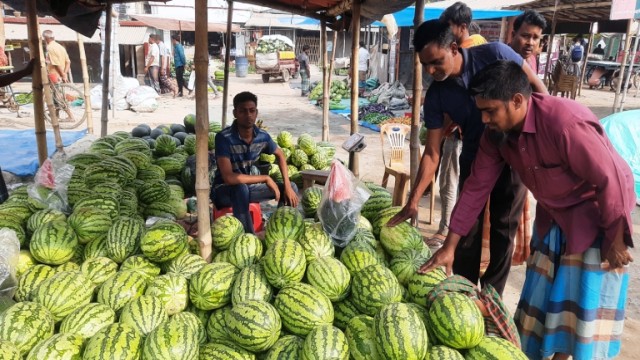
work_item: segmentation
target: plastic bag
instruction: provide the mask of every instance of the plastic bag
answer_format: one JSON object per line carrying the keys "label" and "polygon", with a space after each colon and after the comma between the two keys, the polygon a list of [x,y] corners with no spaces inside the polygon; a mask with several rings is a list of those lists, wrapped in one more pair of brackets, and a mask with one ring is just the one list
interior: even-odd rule
{"label": "plastic bag", "polygon": [[151,98],[143,101],[137,105],[132,105],[130,109],[138,113],[143,112],[154,112],[158,107],[158,103],[156,99],[155,98]]}
{"label": "plastic bag", "polygon": [[355,235],[360,216],[360,211],[363,205],[371,195],[370,191],[343,165],[339,161],[334,161],[331,166],[331,170],[325,185],[323,195],[319,207],[318,215],[324,229],[332,238],[334,245],[341,247],[346,246]]}
{"label": "plastic bag", "polygon": [[126,98],[127,102],[131,105],[132,108],[137,106],[150,99],[155,99],[159,97],[158,93],[150,86],[138,86],[133,88],[127,93]]}
{"label": "plastic bag", "polygon": [[6,302],[12,298],[17,288],[16,270],[18,263],[20,248],[20,244],[15,231],[4,227],[4,229],[0,229],[0,302]]}
{"label": "plastic bag", "polygon": [[30,198],[36,201],[40,208],[45,209],[54,209],[66,212],[68,207],[67,194],[67,188],[73,172],[74,166],[66,163],[65,158],[56,156],[46,160],[38,170],[35,176],[34,183],[27,188]]}

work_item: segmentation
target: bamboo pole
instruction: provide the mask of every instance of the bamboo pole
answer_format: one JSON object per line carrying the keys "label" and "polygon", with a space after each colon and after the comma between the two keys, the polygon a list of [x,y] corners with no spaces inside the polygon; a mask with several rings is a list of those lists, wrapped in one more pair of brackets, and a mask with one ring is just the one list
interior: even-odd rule
{"label": "bamboo pole", "polygon": [[[553,17],[551,27],[551,32],[549,36],[548,48],[547,53],[547,60],[545,66],[545,71],[543,81],[544,79],[545,84],[549,84],[551,83],[549,79],[549,74],[551,67],[551,58],[553,51],[553,46],[556,28],[556,14],[554,10]],[[550,87],[549,85],[546,87]]]}
{"label": "bamboo pole", "polygon": [[38,26],[36,8],[36,0],[27,0],[26,6],[27,12],[29,47],[31,50],[32,56],[35,60],[35,64],[32,76],[32,85],[34,106],[35,128],[35,133],[38,151],[39,164],[42,165],[44,161],[48,158],[47,144],[46,139],[46,131],[44,115],[44,101],[42,80],[43,72],[43,65],[41,58],[39,40]]}
{"label": "bamboo pole", "polygon": [[587,63],[588,54],[591,52],[593,39],[594,39],[594,25],[593,21],[590,25],[590,34],[588,44],[584,54],[584,59],[580,73],[580,77],[578,87],[577,95],[580,96],[581,94],[581,90],[583,86]]}
{"label": "bamboo pole", "polygon": [[112,20],[112,4],[110,0],[107,0],[106,6],[105,33],[105,39],[104,37],[105,44],[103,56],[103,72],[102,97],[101,120],[101,137],[107,136],[108,122],[109,92],[109,72],[111,60],[111,50]]}
{"label": "bamboo pole", "polygon": [[94,134],[91,101],[90,90],[89,77],[85,51],[83,37],[81,34],[77,33],[78,44],[79,50],[79,54],[82,71],[83,82],[84,88],[84,99],[85,111],[87,122],[87,128],[89,133]]}
{"label": "bamboo pole", "polygon": [[[352,6],[352,22],[351,26],[352,34],[352,44],[351,77],[352,81],[351,96],[351,119],[350,134],[353,135],[359,131],[358,119],[359,113],[359,74],[358,70],[359,56],[360,26],[360,22],[361,0],[354,0]],[[349,157],[349,168],[353,174],[357,177],[359,176],[359,157],[357,152],[350,152]]]}
{"label": "bamboo pole", "polygon": [[[640,25],[639,23],[634,44],[634,48],[631,54],[631,58],[629,63],[630,69],[624,77],[625,78],[624,83],[624,89],[619,109],[620,112],[624,110],[624,105],[628,91],[630,78],[634,70],[634,66],[639,43],[640,39]],[[621,78],[622,81],[622,75]]]}
{"label": "bamboo pole", "polygon": [[[420,162],[420,142],[419,138],[420,126],[420,113],[422,93],[422,66],[417,51],[413,53],[414,60],[413,95],[410,143],[410,184],[412,189],[417,183],[417,173]],[[415,4],[414,24],[415,30],[423,22],[424,16],[424,10],[425,0],[417,0]]]}
{"label": "bamboo pole", "polygon": [[323,59],[322,58],[323,80],[323,98],[322,121],[322,141],[328,141],[329,137],[329,91],[330,87],[329,78],[329,69],[327,49],[327,39],[326,22],[321,21],[321,48]]}
{"label": "bamboo pole", "polygon": [[[112,97],[111,111],[112,119],[114,121],[116,117],[115,94],[115,85],[117,77],[116,70],[116,65],[119,69],[121,65],[112,59],[115,59],[115,53],[118,46],[116,42],[116,38],[118,23],[118,12],[112,10],[112,15],[111,22],[112,26],[110,36],[110,55],[111,59],[110,68],[110,74],[112,77],[110,80],[110,93]],[[160,54],[160,58],[162,59],[163,54]]]}
{"label": "bamboo pole", "polygon": [[[42,75],[42,79],[44,94],[44,99],[47,106],[49,117],[51,122],[54,135],[54,142],[56,149],[56,153],[59,154],[64,155],[64,148],[60,133],[60,129],[58,115],[53,99],[52,89],[52,85],[46,71],[46,67],[41,67]],[[38,45],[41,64],[45,64],[44,53],[42,42],[39,40]],[[40,35],[40,30],[38,25],[37,32]]]}
{"label": "bamboo pole", "polygon": [[230,55],[231,33],[232,29],[233,7],[233,1],[229,0],[228,2],[227,25],[225,36],[225,55],[224,78],[223,100],[222,109],[222,127],[225,128],[227,124],[227,120],[228,98],[229,91],[228,87],[229,81],[229,59]]}
{"label": "bamboo pole", "polygon": [[614,102],[612,110],[612,114],[619,111],[618,107],[619,107],[620,94],[624,78],[625,69],[628,58],[629,53],[631,44],[632,30],[633,19],[629,19],[627,28],[626,37],[624,48],[623,58],[621,64],[619,74],[619,79],[616,88],[616,93],[614,98]]}
{"label": "bamboo pole", "polygon": [[[207,0],[196,0],[195,5],[195,56],[194,60],[196,75],[195,88],[196,114],[196,189],[198,220],[198,240],[201,256],[209,263],[213,256],[211,235],[209,201],[210,188],[208,172],[209,163],[208,146],[209,117],[208,112],[208,93],[207,89],[208,83],[208,23]],[[227,88],[225,83],[225,96]]]}

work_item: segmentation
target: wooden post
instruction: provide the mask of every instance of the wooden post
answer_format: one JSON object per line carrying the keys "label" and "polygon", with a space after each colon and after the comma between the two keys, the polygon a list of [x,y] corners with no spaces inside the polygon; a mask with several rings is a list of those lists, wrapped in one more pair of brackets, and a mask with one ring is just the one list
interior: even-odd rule
{"label": "wooden post", "polygon": [[[352,82],[351,95],[351,119],[350,134],[356,134],[359,130],[358,119],[359,107],[359,74],[358,70],[359,56],[360,26],[360,22],[361,0],[354,0],[352,6],[352,22],[351,26],[352,34],[352,44],[351,75]],[[350,152],[349,157],[349,168],[353,174],[357,177],[359,176],[359,157],[357,152]]]}
{"label": "wooden post", "polygon": [[[51,122],[54,135],[54,141],[56,149],[56,153],[60,154],[64,154],[63,144],[60,133],[58,114],[54,104],[52,90],[52,85],[46,71],[44,53],[42,41],[38,41],[38,47],[40,59],[40,63],[43,65],[41,69],[42,73],[42,81],[44,93],[44,99],[47,106],[49,117]],[[37,33],[40,34],[40,30],[38,25]]]}
{"label": "wooden post", "polygon": [[84,99],[85,111],[87,122],[87,128],[89,133],[94,134],[91,101],[90,90],[89,77],[87,65],[85,49],[84,46],[83,35],[77,33],[78,44],[79,50],[79,55],[81,64],[83,80],[84,90]]}
{"label": "wooden post", "polygon": [[194,60],[196,75],[195,87],[196,113],[196,189],[198,220],[198,239],[201,256],[209,263],[213,257],[211,235],[209,201],[210,188],[208,172],[209,168],[208,141],[209,122],[208,109],[208,93],[207,89],[208,83],[208,65],[209,61],[208,52],[208,21],[207,0],[196,0],[195,5],[195,56]]}
{"label": "wooden post", "polygon": [[[636,57],[636,52],[637,54],[640,38],[640,24],[639,22],[634,44],[634,48],[631,53],[631,57],[629,63],[630,69],[624,77],[624,90],[619,109],[620,112],[624,110],[624,105],[629,86],[630,77],[634,70],[634,66]],[[638,89],[636,89],[637,94]]]}
{"label": "wooden post", "polygon": [[44,101],[42,80],[43,74],[43,63],[41,62],[40,45],[40,35],[38,32],[38,22],[36,8],[36,0],[27,0],[26,6],[27,12],[29,47],[31,50],[32,56],[35,60],[35,64],[32,76],[32,85],[34,106],[35,128],[35,133],[37,144],[39,161],[40,165],[48,158],[47,144],[46,139],[46,131],[44,115]]}
{"label": "wooden post", "polygon": [[101,137],[107,136],[108,120],[109,94],[109,75],[111,46],[112,24],[112,4],[110,0],[107,0],[106,6],[105,33],[105,49],[103,55],[103,72],[102,97],[101,120]]}
{"label": "wooden post", "polygon": [[580,76],[578,88],[577,95],[580,96],[585,76],[586,69],[587,65],[587,59],[588,55],[591,51],[592,47],[592,43],[594,38],[594,34],[593,31],[594,29],[594,25],[593,21],[590,25],[590,34],[588,44],[584,54],[584,59],[580,73]]}
{"label": "wooden post", "polygon": [[612,110],[613,114],[614,113],[619,111],[618,107],[619,107],[620,94],[624,77],[625,69],[628,58],[629,53],[631,44],[632,30],[633,19],[629,19],[627,28],[626,39],[624,47],[624,51],[619,73],[619,79],[616,88],[616,93],[614,98],[614,102]]}
{"label": "wooden post", "polygon": [[225,55],[224,78],[223,100],[222,109],[222,128],[225,128],[227,124],[228,94],[229,74],[229,66],[230,68],[229,59],[230,55],[231,35],[232,28],[233,8],[233,1],[229,0],[228,3],[227,26],[225,37]]}
{"label": "wooden post", "polygon": [[543,80],[544,80],[546,86],[549,88],[550,81],[548,82],[551,63],[551,56],[553,52],[553,46],[556,27],[556,15],[554,10],[553,17],[551,27],[551,32],[549,36],[548,48],[547,53],[547,61],[545,67],[545,71]]}
{"label": "wooden post", "polygon": [[[419,138],[420,126],[420,115],[422,92],[422,66],[417,51],[413,53],[414,60],[413,95],[412,117],[411,124],[410,147],[410,183],[412,189],[417,183],[417,173],[420,162],[420,142]],[[419,25],[423,22],[424,16],[424,10],[425,0],[417,0],[415,5],[414,24],[414,31],[416,31]]]}
{"label": "wooden post", "polygon": [[507,31],[508,29],[508,24],[507,19],[506,17],[502,17],[501,20],[501,25],[499,39],[500,42],[503,42],[508,44],[508,42],[506,41],[508,33]]}
{"label": "wooden post", "polygon": [[330,87],[329,78],[329,69],[327,49],[327,39],[326,22],[321,20],[321,48],[323,59],[322,58],[323,81],[323,98],[322,121],[322,141],[329,141],[329,105],[330,107],[329,92]]}

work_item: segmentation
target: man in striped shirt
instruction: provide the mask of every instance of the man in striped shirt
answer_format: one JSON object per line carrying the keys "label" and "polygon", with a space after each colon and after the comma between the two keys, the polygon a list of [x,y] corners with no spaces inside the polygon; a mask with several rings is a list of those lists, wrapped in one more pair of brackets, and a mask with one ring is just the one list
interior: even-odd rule
{"label": "man in striped shirt", "polygon": [[[231,126],[226,128],[216,135],[215,144],[217,168],[213,187],[211,193],[212,201],[217,208],[232,207],[234,216],[241,221],[246,233],[254,233],[253,223],[249,211],[249,204],[274,199],[279,202],[279,206],[286,205],[297,207],[298,203],[297,188],[289,179],[285,155],[267,132],[259,128],[255,124],[258,114],[256,95],[250,92],[241,92],[233,98],[233,114],[235,119]],[[277,183],[268,175],[261,175],[254,166],[262,153],[275,155],[283,179],[283,183]]]}

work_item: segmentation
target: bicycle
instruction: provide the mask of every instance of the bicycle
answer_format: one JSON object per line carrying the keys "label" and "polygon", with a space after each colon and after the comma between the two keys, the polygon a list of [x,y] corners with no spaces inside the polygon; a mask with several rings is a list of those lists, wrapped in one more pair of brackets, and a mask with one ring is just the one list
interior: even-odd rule
{"label": "bicycle", "polygon": [[[84,94],[78,88],[71,84],[67,83],[50,83],[51,92],[53,99],[54,107],[60,128],[65,129],[74,129],[81,125],[86,119],[86,114],[84,106]],[[16,111],[19,111],[19,107],[33,102],[33,92],[14,92],[10,89],[10,95]],[[50,127],[53,125],[49,108],[45,103],[45,119]],[[11,112],[13,110],[10,106]]]}

